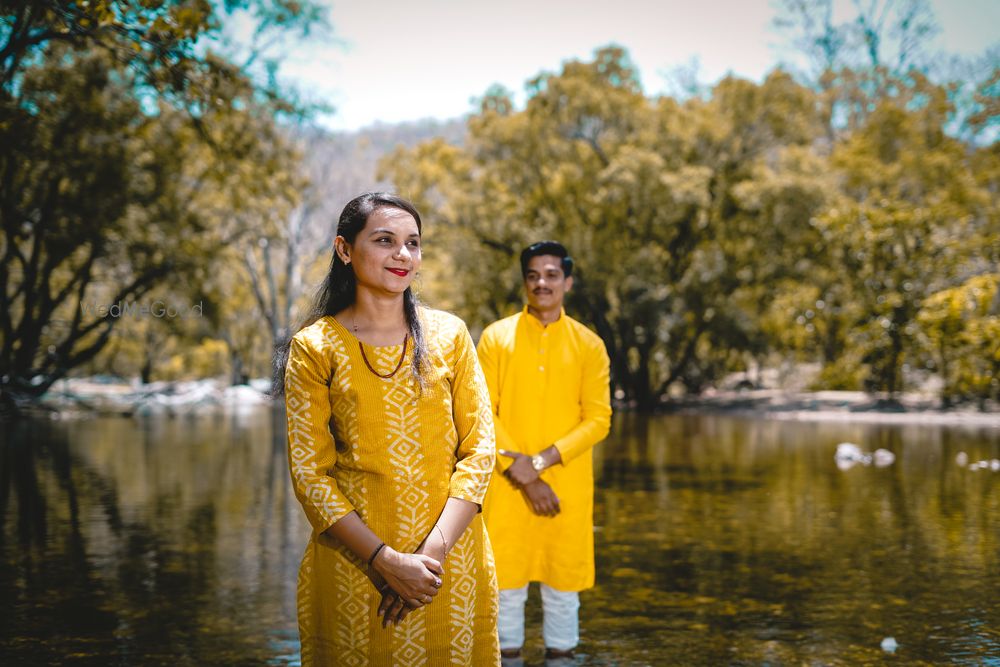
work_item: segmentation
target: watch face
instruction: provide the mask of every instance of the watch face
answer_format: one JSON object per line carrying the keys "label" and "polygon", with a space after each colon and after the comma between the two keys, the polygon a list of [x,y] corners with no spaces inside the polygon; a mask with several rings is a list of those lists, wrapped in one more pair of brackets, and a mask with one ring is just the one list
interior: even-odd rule
{"label": "watch face", "polygon": [[544,467],[544,461],[541,456],[537,455],[531,458],[531,463],[533,468],[537,471],[541,471]]}

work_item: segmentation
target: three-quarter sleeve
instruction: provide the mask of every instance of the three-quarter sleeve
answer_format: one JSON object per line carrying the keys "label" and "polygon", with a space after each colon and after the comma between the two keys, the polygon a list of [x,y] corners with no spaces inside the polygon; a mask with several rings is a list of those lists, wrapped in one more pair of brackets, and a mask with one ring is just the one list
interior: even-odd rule
{"label": "three-quarter sleeve", "polygon": [[449,495],[481,505],[487,490],[495,463],[495,437],[493,413],[490,395],[471,337],[463,325],[458,334],[454,350],[455,360],[452,388],[454,422],[458,436],[457,461],[450,483]]}
{"label": "three-quarter sleeve", "polygon": [[569,432],[554,443],[560,454],[563,464],[588,451],[609,433],[611,413],[610,400],[610,361],[603,343],[598,339],[588,346],[583,362],[580,401],[581,421]]}
{"label": "three-quarter sleeve", "polygon": [[355,509],[341,492],[334,478],[329,474],[338,457],[329,425],[331,416],[329,385],[332,369],[329,359],[318,348],[315,342],[297,336],[292,339],[285,375],[285,398],[287,421],[289,467],[295,494],[316,534],[321,533]]}

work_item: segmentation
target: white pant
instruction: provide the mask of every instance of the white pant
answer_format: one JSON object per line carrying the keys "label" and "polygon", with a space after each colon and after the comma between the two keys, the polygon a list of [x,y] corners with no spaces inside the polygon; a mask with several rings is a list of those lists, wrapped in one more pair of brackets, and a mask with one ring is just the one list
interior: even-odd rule
{"label": "white pant", "polygon": [[[546,649],[571,650],[575,648],[579,641],[578,615],[579,605],[579,592],[566,592],[560,591],[540,583],[543,612],[543,636]],[[528,594],[528,585],[521,588],[511,589],[503,589],[499,591],[499,612],[498,623],[500,648],[505,649],[521,648],[524,643],[525,626],[524,615],[524,607]]]}

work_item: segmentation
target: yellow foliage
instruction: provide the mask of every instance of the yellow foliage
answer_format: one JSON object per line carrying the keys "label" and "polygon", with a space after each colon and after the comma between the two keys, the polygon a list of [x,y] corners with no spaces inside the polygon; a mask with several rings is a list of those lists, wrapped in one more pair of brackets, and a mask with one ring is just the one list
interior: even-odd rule
{"label": "yellow foliage", "polygon": [[173,355],[158,371],[159,378],[173,381],[223,376],[229,369],[229,346],[223,341],[209,338],[202,341],[197,346],[186,348],[181,352]]}

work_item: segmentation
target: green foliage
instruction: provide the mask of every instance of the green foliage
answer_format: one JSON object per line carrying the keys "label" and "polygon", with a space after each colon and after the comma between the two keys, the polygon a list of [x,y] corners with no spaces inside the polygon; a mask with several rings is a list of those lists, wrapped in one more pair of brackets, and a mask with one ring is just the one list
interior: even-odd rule
{"label": "green foliage", "polygon": [[922,338],[928,357],[927,365],[936,368],[944,383],[943,394],[949,400],[969,398],[981,401],[1000,399],[1000,274],[988,274],[971,278],[959,286],[936,293],[927,299],[917,318],[923,334]]}
{"label": "green foliage", "polygon": [[526,108],[516,112],[506,90],[490,89],[472,119],[464,147],[435,140],[391,155],[381,166],[404,194],[415,199],[430,220],[432,285],[476,328],[519,307],[520,284],[515,255],[524,245],[542,238],[560,238],[570,249],[580,266],[569,307],[595,327],[611,352],[615,385],[625,398],[649,407],[674,390],[697,392],[775,352],[804,361],[824,362],[816,387],[903,391],[905,371],[919,363],[921,326],[916,318],[927,298],[996,263],[996,148],[974,149],[943,132],[953,110],[947,91],[915,73],[903,81],[881,72],[881,101],[855,116],[849,129],[832,133],[824,93],[803,86],[778,69],[761,84],[724,78],[704,97],[683,101],[644,97],[626,53],[615,46],[599,50],[592,62],[568,62],[559,74],[544,73],[529,82]]}
{"label": "green foliage", "polygon": [[[919,327],[915,319],[924,301],[934,293],[955,283],[968,268],[989,263],[983,247],[972,240],[991,236],[989,219],[996,205],[988,187],[976,181],[974,151],[942,132],[950,107],[943,89],[920,79],[916,85],[897,98],[884,100],[867,118],[864,124],[836,145],[829,161],[840,178],[840,197],[816,221],[828,242],[825,260],[840,276],[839,284],[847,283],[846,293],[860,310],[841,318],[841,328],[853,332],[850,346],[859,348],[868,371],[867,388],[893,393],[903,390],[903,366],[914,366]],[[824,302],[844,304],[843,297],[825,293]]]}
{"label": "green foliage", "polygon": [[[611,351],[617,383],[627,397],[649,406],[677,382],[693,392],[702,389],[722,373],[743,363],[738,353],[764,347],[758,325],[760,285],[796,271],[788,239],[816,234],[800,228],[797,212],[812,210],[824,197],[818,182],[823,176],[808,146],[819,125],[811,94],[778,71],[760,85],[735,79],[721,81],[708,101],[647,100],[625,52],[613,46],[598,52],[593,63],[569,62],[559,75],[545,74],[528,83],[531,96],[524,111],[514,113],[501,92],[493,91],[483,102],[481,114],[471,119],[466,149],[435,141],[391,156],[383,165],[403,193],[415,198],[444,229],[429,232],[446,237],[432,246],[461,248],[440,265],[463,277],[455,307],[477,327],[514,309],[521,285],[515,259],[520,248],[542,237],[563,239],[580,266],[570,304],[596,327]],[[786,174],[776,175],[777,165],[790,165]]]}
{"label": "green foliage", "polygon": [[[214,4],[205,1],[125,3],[112,1],[80,4],[38,0],[24,4],[3,4],[0,28],[0,142],[6,147],[0,158],[0,335],[0,393],[5,402],[39,395],[71,369],[90,365],[112,340],[115,327],[127,320],[106,310],[112,304],[142,307],[158,297],[187,302],[197,298],[221,251],[247,236],[258,235],[271,218],[290,207],[300,183],[292,174],[297,157],[273,119],[288,104],[254,84],[241,68],[199,44],[219,28]],[[171,336],[193,335],[195,341],[214,332],[170,327],[152,321],[124,327],[139,333],[147,348],[160,348]],[[141,376],[149,379],[154,353],[141,353]]]}

